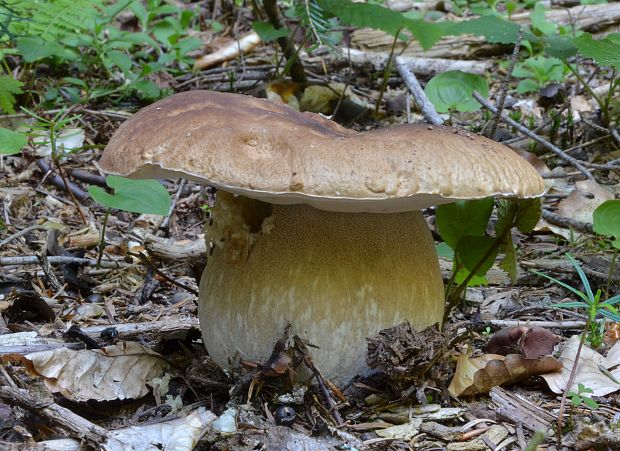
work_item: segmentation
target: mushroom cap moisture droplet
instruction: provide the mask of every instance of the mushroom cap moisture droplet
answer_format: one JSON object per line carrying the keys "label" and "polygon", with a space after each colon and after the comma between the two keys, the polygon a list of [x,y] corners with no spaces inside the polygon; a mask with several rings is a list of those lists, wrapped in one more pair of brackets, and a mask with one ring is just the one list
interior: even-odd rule
{"label": "mushroom cap moisture droplet", "polygon": [[320,347],[311,349],[317,366],[329,377],[342,383],[364,368],[365,338],[407,319],[418,329],[441,321],[444,307],[443,284],[432,237],[419,210],[432,205],[493,196],[532,198],[544,193],[544,182],[532,166],[506,146],[472,133],[447,127],[420,125],[405,125],[359,133],[345,128],[316,114],[297,112],[286,106],[247,96],[206,91],[192,91],[173,95],[139,111],[119,128],[105,149],[99,165],[107,172],[138,178],[182,177],[219,188],[212,223],[205,228],[206,239],[215,246],[201,279],[199,309],[203,339],[211,356],[223,366],[232,357],[266,361],[289,322],[293,332]]}

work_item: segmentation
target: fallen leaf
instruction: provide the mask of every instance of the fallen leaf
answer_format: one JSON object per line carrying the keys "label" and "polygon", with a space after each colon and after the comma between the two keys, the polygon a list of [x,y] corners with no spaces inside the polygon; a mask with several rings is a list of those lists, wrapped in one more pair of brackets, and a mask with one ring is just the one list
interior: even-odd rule
{"label": "fallen leaf", "polygon": [[[592,389],[591,396],[604,396],[620,389],[620,383],[613,381],[601,368],[608,369],[620,364],[620,347],[617,343],[609,352],[607,358],[599,353],[584,345],[581,351],[573,385],[570,389],[576,392],[578,384],[582,384],[587,388]],[[562,393],[566,388],[575,359],[580,337],[574,335],[565,344],[558,359],[563,365],[561,369],[548,374],[542,375],[551,390],[556,393]],[[620,380],[620,369],[615,369],[611,373],[615,378]]]}
{"label": "fallen leaf", "polygon": [[472,351],[468,350],[457,358],[457,367],[455,373],[448,389],[454,397],[486,393],[494,386],[512,383],[525,378],[550,372],[559,369],[562,364],[552,356],[545,356],[535,359],[527,359],[517,354],[510,354],[506,356],[494,354],[486,354],[472,358]]}
{"label": "fallen leaf", "polygon": [[162,376],[165,371],[169,369],[169,364],[162,356],[135,342],[126,342],[94,350],[73,350],[62,348],[23,355],[15,354],[4,356],[4,360],[19,360],[31,375],[43,377],[46,387],[54,393],[60,393],[67,398],[76,401],[86,401],[91,399],[103,401],[141,398],[149,392],[147,385],[153,378]]}
{"label": "fallen leaf", "polygon": [[419,433],[419,430],[423,420],[419,418],[413,418],[407,423],[390,427],[383,429],[379,429],[375,430],[376,434],[381,437],[386,438],[405,440],[409,440]]}

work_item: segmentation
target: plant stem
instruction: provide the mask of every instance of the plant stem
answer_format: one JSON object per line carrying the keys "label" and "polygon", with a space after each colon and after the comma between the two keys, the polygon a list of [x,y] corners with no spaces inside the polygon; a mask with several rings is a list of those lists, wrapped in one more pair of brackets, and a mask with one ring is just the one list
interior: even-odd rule
{"label": "plant stem", "polygon": [[574,382],[576,376],[579,358],[582,349],[585,342],[586,336],[593,318],[589,317],[585,324],[575,356],[574,361],[568,381],[563,393],[560,404],[556,429],[557,445],[557,449],[562,449],[562,437],[563,415],[568,394],[568,393]]}
{"label": "plant stem", "polygon": [[82,210],[80,205],[71,189],[70,189],[68,181],[63,171],[60,163],[60,159],[57,152],[55,130],[56,124],[55,122],[51,122],[49,127],[50,143],[52,154],[52,160],[65,186],[66,190],[69,194],[84,224],[89,224]]}
{"label": "plant stem", "polygon": [[387,86],[389,75],[392,70],[392,63],[396,45],[398,40],[398,36],[401,30],[402,29],[398,29],[395,35],[386,63],[384,70],[382,83],[380,89],[379,95],[375,107],[375,116],[378,114],[381,104],[382,99]]}
{"label": "plant stem", "polygon": [[107,224],[109,216],[111,209],[108,207],[105,214],[102,225],[101,235],[99,245],[97,261],[96,268],[99,269],[105,248],[105,236]]}
{"label": "plant stem", "polygon": [[[607,117],[607,113],[604,108],[605,104],[603,100],[597,95],[589,85],[587,81],[579,74],[578,70],[566,62],[565,64],[569,69],[575,76],[577,78],[584,88],[596,101],[599,106],[603,112],[604,119]],[[611,89],[611,84],[610,87]]]}
{"label": "plant stem", "polygon": [[611,259],[606,285],[605,294],[605,301],[609,296],[609,292],[611,288],[611,284],[612,276],[613,273],[615,268],[616,260],[618,253],[618,249],[615,249]]}

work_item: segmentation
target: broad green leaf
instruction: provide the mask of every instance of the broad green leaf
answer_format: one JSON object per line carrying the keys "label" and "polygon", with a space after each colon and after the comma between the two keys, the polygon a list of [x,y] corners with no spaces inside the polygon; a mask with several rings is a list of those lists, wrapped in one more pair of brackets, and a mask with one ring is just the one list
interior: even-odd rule
{"label": "broad green leaf", "polygon": [[613,245],[620,250],[620,199],[615,199],[606,201],[599,205],[593,213],[593,228],[596,233],[603,235],[614,237]]}
{"label": "broad green leaf", "polygon": [[368,3],[355,3],[348,0],[318,0],[317,2],[323,10],[336,16],[345,24],[360,28],[365,27],[381,30],[394,36],[404,27],[405,17],[400,13],[376,4]]}
{"label": "broad green leaf", "polygon": [[456,249],[457,245],[463,236],[483,236],[493,209],[494,202],[493,198],[485,198],[476,200],[458,201],[454,203],[441,205],[437,207],[436,222],[439,232],[442,238],[452,249]]}
{"label": "broad green leaf", "polygon": [[491,250],[495,242],[494,238],[486,236],[464,236],[459,242],[457,246],[457,257],[465,266],[468,271],[473,271],[476,266],[482,262],[480,268],[476,271],[476,275],[480,276],[484,276],[491,267],[498,253],[498,248],[494,249],[488,257],[484,259],[485,255]]}
{"label": "broad green leaf", "polygon": [[531,79],[525,79],[520,81],[517,87],[517,92],[520,94],[524,94],[530,92],[537,91],[541,86],[535,80]]}
{"label": "broad green leaf", "polygon": [[508,44],[515,43],[517,38],[520,26],[516,23],[507,21],[497,16],[488,15],[475,19],[447,24],[445,34],[455,35],[464,34],[473,34],[479,36],[484,36],[489,43],[500,44]]}
{"label": "broad green leaf", "polygon": [[[466,286],[483,286],[488,284],[487,278],[483,276],[473,275]],[[465,268],[461,268],[455,275],[454,280],[455,284],[458,285],[462,284],[465,280],[471,273]]]}
{"label": "broad green leaf", "polygon": [[570,57],[574,56],[576,54],[577,50],[572,36],[564,35],[552,35],[543,38],[543,44],[545,48],[545,53],[550,56],[558,58],[564,61]]}
{"label": "broad green leaf", "polygon": [[468,112],[477,111],[482,106],[471,96],[474,90],[484,97],[488,97],[488,85],[485,79],[479,75],[457,71],[448,71],[439,74],[432,78],[427,84],[425,88],[425,92],[429,99],[433,104],[438,112],[442,113],[446,113],[450,111]]}
{"label": "broad green leaf", "polygon": [[106,184],[115,191],[111,195],[101,188],[96,186],[89,186],[88,190],[92,198],[101,205],[130,212],[147,214],[168,215],[171,204],[171,200],[169,194],[159,181],[155,180],[135,180],[117,176],[110,175],[106,177]]}
{"label": "broad green leaf", "polygon": [[55,42],[50,42],[38,37],[21,37],[16,39],[16,45],[25,62],[32,62],[52,56],[63,56],[65,52],[63,46]]}
{"label": "broad green leaf", "polygon": [[27,143],[27,139],[25,135],[5,128],[0,128],[0,154],[9,155],[15,154],[19,153],[22,149]]}
{"label": "broad green leaf", "polygon": [[271,23],[258,21],[254,21],[252,24],[252,27],[257,34],[258,34],[262,41],[269,42],[277,39],[282,37],[286,37],[289,35],[289,31],[287,28],[275,29]]}
{"label": "broad green leaf", "polygon": [[522,199],[518,200],[518,204],[515,221],[515,225],[522,233],[530,233],[534,228],[540,219],[542,212],[542,202],[541,198],[531,198],[529,199]]}
{"label": "broad green leaf", "polygon": [[20,81],[15,79],[11,76],[6,75],[2,75],[0,78],[0,109],[8,113],[15,113],[14,107],[16,100],[15,95],[22,93],[22,89],[23,83]]}
{"label": "broad green leaf", "polygon": [[413,19],[405,19],[404,25],[412,34],[414,38],[418,40],[424,51],[429,49],[446,34],[446,24],[442,22],[438,23],[427,22],[423,20]]}
{"label": "broad green leaf", "polygon": [[201,48],[203,44],[201,39],[195,36],[191,36],[182,39],[175,45],[181,55],[183,56],[192,51]]}
{"label": "broad green leaf", "polygon": [[617,70],[620,70],[620,33],[613,33],[609,34],[604,38],[596,40],[588,33],[583,33],[573,41],[580,53],[585,57],[593,59],[598,66],[610,66]]}

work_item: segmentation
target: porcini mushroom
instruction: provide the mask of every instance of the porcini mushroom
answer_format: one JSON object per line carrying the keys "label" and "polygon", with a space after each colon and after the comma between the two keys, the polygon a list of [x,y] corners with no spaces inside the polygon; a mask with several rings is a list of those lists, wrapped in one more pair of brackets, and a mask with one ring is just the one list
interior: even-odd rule
{"label": "porcini mushroom", "polygon": [[418,329],[441,321],[444,307],[444,289],[433,240],[420,210],[432,205],[491,196],[537,197],[544,192],[544,183],[534,168],[508,147],[480,136],[446,127],[406,125],[360,133],[342,127],[318,115],[296,112],[285,106],[246,96],[205,91],[191,91],[170,96],[143,109],[122,125],[109,142],[99,164],[110,173],[143,178],[184,177],[219,189],[212,222],[205,230],[206,239],[215,246],[200,283],[199,315],[204,342],[211,356],[222,365],[235,356],[266,361],[288,322],[296,333],[320,348],[312,350],[316,365],[329,377],[341,383],[364,367],[365,338],[407,319]]}

